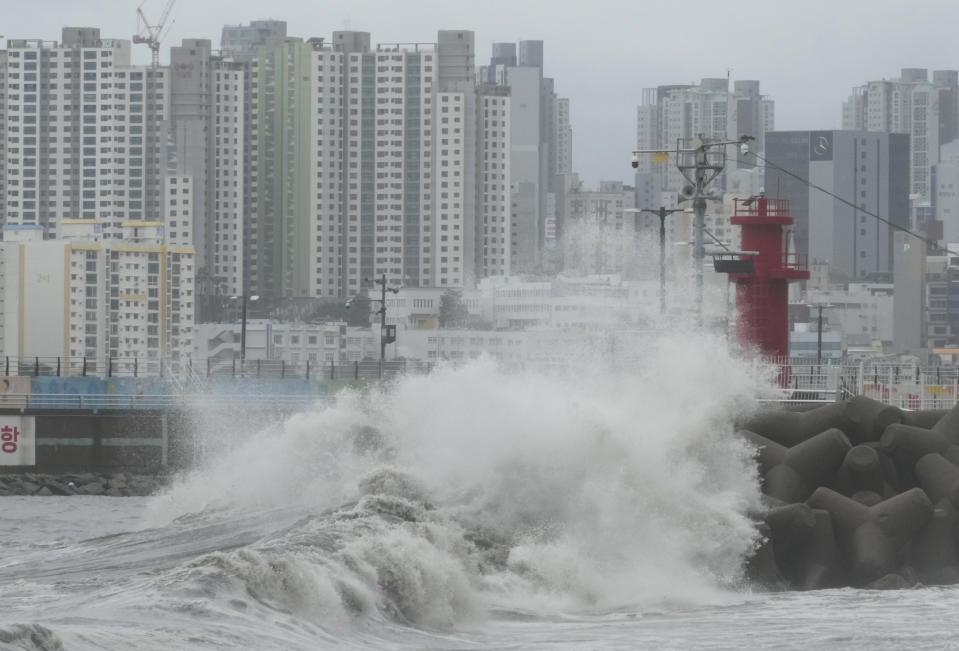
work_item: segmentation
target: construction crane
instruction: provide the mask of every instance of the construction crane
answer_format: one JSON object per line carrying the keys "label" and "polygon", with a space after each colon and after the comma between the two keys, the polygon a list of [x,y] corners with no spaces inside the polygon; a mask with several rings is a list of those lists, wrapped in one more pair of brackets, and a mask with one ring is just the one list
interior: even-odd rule
{"label": "construction crane", "polygon": [[158,20],[154,25],[150,23],[142,10],[146,0],[137,8],[137,34],[132,37],[133,44],[146,44],[150,47],[152,56],[151,63],[153,68],[158,67],[160,43],[166,32],[164,28],[167,22],[175,0],[168,0]]}

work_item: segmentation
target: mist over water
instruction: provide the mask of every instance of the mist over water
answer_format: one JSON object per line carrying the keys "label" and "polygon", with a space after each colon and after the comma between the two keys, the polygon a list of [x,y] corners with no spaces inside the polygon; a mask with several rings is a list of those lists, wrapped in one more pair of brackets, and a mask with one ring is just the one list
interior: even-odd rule
{"label": "mist over water", "polygon": [[215,585],[220,600],[251,595],[261,604],[295,614],[320,627],[352,626],[366,618],[433,630],[480,626],[495,612],[523,613],[529,616],[656,610],[672,606],[723,603],[741,584],[742,563],[758,536],[746,513],[759,504],[758,484],[750,450],[732,435],[732,419],[751,410],[766,385],[749,365],[730,357],[720,337],[659,334],[637,343],[634,366],[611,372],[608,358],[577,367],[576,373],[505,372],[491,358],[401,379],[385,387],[340,393],[333,405],[315,407],[267,430],[215,432],[205,444],[213,460],[150,503],[150,525],[175,526],[186,519],[296,509],[307,515],[292,525],[237,549],[202,555],[174,573],[176,585]]}

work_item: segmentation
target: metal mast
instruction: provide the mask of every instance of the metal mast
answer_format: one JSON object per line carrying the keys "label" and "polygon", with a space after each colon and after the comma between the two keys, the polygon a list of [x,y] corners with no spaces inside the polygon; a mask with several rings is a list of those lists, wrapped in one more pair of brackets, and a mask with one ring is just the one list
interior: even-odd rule
{"label": "metal mast", "polygon": [[[692,139],[678,139],[676,147],[672,152],[675,157],[676,166],[690,185],[684,191],[693,202],[694,222],[694,234],[693,259],[696,287],[697,319],[699,326],[703,324],[703,267],[705,256],[704,240],[706,200],[714,198],[706,192],[706,188],[724,169],[726,162],[726,145],[738,145],[745,149],[750,141],[755,139],[751,136],[742,136],[737,140],[708,140],[702,133]],[[638,167],[640,154],[652,154],[654,162],[667,162],[670,151],[662,149],[633,150],[633,168]]]}

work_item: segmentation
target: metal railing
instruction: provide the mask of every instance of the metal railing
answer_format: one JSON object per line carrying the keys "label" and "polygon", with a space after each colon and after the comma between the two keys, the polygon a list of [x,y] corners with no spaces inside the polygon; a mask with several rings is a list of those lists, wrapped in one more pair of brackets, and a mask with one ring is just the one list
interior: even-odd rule
{"label": "metal railing", "polygon": [[217,360],[207,359],[198,366],[194,364],[193,373],[200,377],[222,377],[289,378],[343,380],[375,379],[410,373],[429,373],[436,364],[419,360],[357,361],[337,364],[331,362],[325,363],[309,362],[294,364],[280,360]]}
{"label": "metal railing", "polygon": [[227,359],[211,358],[195,360],[169,360],[130,358],[47,357],[42,356],[24,357],[0,357],[0,375],[34,377],[93,377],[170,378],[179,382],[210,377],[283,378],[345,380],[356,379],[372,379],[408,373],[429,373],[435,365],[432,361],[406,360],[335,362],[304,361],[296,363],[279,360],[242,359],[234,358]]}
{"label": "metal railing", "polygon": [[862,395],[905,409],[945,409],[953,407],[959,399],[959,369],[954,367],[924,366],[913,364],[884,363],[828,364],[802,363],[791,359],[789,363],[777,362],[765,362],[783,369],[779,376],[782,383],[784,399],[808,402],[842,400],[857,395]]}
{"label": "metal railing", "polygon": [[[218,386],[231,379],[301,379],[318,385],[325,382],[374,381],[410,374],[431,373],[437,363],[417,360],[357,361],[337,364],[306,361],[296,364],[278,360],[213,359],[169,362],[158,360],[37,357],[26,358],[0,357],[0,373],[7,376],[40,377],[148,378],[162,381],[123,386],[116,382],[117,393],[87,395],[46,393],[73,386],[55,384],[32,387],[32,394],[0,393],[0,407],[59,408],[167,408],[182,401],[181,396],[208,396],[221,402],[225,399],[217,391]],[[821,364],[801,358],[755,360],[758,366],[770,367],[782,389],[782,400],[809,402],[841,400],[854,395],[864,395],[906,409],[932,409],[951,408],[959,399],[959,368],[873,361],[846,363],[831,361]],[[536,368],[574,373],[585,360],[527,360],[502,363],[506,370]],[[273,392],[251,398],[254,403],[287,399]],[[630,366],[625,356],[610,368],[621,370]],[[315,396],[294,396],[290,400],[308,403]],[[456,365],[470,361],[455,359],[446,363]],[[23,391],[27,388],[13,385],[6,390]],[[250,392],[237,385],[240,394]],[[79,392],[92,389],[78,386]],[[153,395],[142,395],[143,389]],[[297,391],[280,391],[287,394]]]}
{"label": "metal railing", "polygon": [[61,410],[167,410],[192,406],[227,408],[285,409],[289,408],[298,409],[319,403],[330,403],[333,397],[316,395],[280,395],[263,393],[259,394],[210,394],[196,395],[168,394],[120,395],[90,394],[3,394],[0,398],[0,409],[41,410],[50,409]]}

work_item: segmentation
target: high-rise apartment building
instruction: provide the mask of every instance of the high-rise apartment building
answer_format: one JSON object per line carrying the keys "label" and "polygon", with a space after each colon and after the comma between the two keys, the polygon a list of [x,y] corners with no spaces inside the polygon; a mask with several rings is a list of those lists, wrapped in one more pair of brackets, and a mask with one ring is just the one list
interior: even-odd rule
{"label": "high-rise apartment building", "polygon": [[487,84],[508,87],[511,98],[511,159],[510,180],[511,202],[511,268],[518,272],[530,272],[560,265],[554,243],[562,236],[566,193],[572,185],[572,133],[569,114],[569,99],[557,97],[554,88],[554,80],[544,75],[544,49],[542,41],[521,41],[517,43],[493,43],[490,65],[480,67],[480,76]]}
{"label": "high-rise apartment building", "polygon": [[[873,214],[905,229],[909,223],[909,194],[908,189],[909,139],[908,135],[859,131],[782,131],[766,134],[766,155],[786,172],[768,165],[765,170],[765,188],[768,196],[787,199],[794,224],[795,249],[797,253],[809,255],[809,264],[826,264],[837,281],[859,280],[872,274],[885,274],[893,271],[892,228]],[[818,189],[800,181],[797,176],[846,200],[841,201]]]}
{"label": "high-rise apartment building", "polygon": [[[940,146],[940,153],[939,162],[931,167],[930,176],[930,198],[935,220],[941,224],[941,234],[936,231],[936,239],[941,240],[943,244],[950,245],[950,250],[955,251],[959,248],[959,139]],[[925,229],[928,235],[932,235],[929,229]]]}
{"label": "high-rise apartment building", "polygon": [[2,109],[4,113],[2,128],[7,149],[3,173],[3,216],[5,225],[41,225],[52,238],[58,235],[60,222],[65,219],[102,219],[104,239],[122,237],[124,222],[156,219],[160,213],[160,190],[168,168],[169,69],[130,65],[130,41],[100,38],[99,30],[92,28],[64,28],[61,44],[35,40],[9,39],[1,60],[3,66]]}
{"label": "high-rise apartment building", "polygon": [[572,144],[572,128],[570,120],[569,98],[553,97],[553,113],[554,117],[553,126],[554,131],[553,140],[555,147],[554,155],[555,163],[555,173],[561,175],[569,175],[573,173],[572,164],[573,153]]}
{"label": "high-rise apartment building", "polygon": [[198,269],[206,269],[208,260],[213,260],[213,221],[214,197],[205,190],[214,186],[208,180],[214,172],[211,113],[213,104],[213,68],[212,45],[208,39],[184,39],[181,45],[170,47],[170,68],[171,72],[170,95],[171,130],[174,144],[173,173],[192,177],[197,192],[194,209],[193,242],[196,248]]}
{"label": "high-rise apartment building", "polygon": [[[195,182],[196,204],[193,236],[197,251],[198,291],[202,294],[235,295],[267,292],[259,275],[259,207],[272,204],[271,197],[258,202],[258,171],[264,160],[258,155],[261,123],[271,116],[260,114],[260,96],[256,86],[264,83],[263,69],[271,71],[274,58],[283,60],[283,56],[259,58],[256,49],[276,41],[241,41],[246,45],[229,48],[229,57],[214,52],[208,39],[184,39],[181,45],[171,48],[171,121],[176,146],[175,173],[192,177]],[[263,88],[272,107],[273,88]],[[274,75],[268,74],[266,81],[272,83]],[[267,263],[272,259],[264,254]]]}
{"label": "high-rise apartment building", "polygon": [[251,21],[250,25],[228,25],[223,27],[221,34],[220,54],[225,58],[241,61],[253,59],[258,49],[263,47],[281,44],[287,37],[287,25],[285,21],[267,20]]}
{"label": "high-rise apartment building", "polygon": [[510,148],[511,136],[511,99],[508,88],[492,85],[482,85],[479,90],[477,114],[478,145],[477,168],[477,182],[478,210],[476,224],[476,272],[473,284],[486,277],[497,276],[509,276],[511,272],[511,219],[510,190],[511,160]]}
{"label": "high-rise apartment building", "polygon": [[[755,152],[765,152],[765,134],[774,129],[774,101],[760,93],[760,82],[753,80],[736,80],[731,89],[727,78],[705,78],[697,85],[670,85],[644,89],[643,104],[637,108],[636,148],[672,150],[682,141],[702,135],[710,139],[736,140],[745,135],[756,139],[750,145]],[[668,163],[654,162],[651,156],[640,156],[638,172],[656,177],[660,191],[678,192],[688,183],[676,167],[676,161],[671,158]],[[754,159],[742,162],[737,160],[739,152],[730,150],[726,165],[726,173],[755,166]],[[725,187],[725,176],[717,181],[720,187]]]}
{"label": "high-rise apartment building", "polygon": [[222,54],[211,53],[208,42],[189,39],[171,53],[174,77],[174,131],[185,152],[177,158],[177,173],[194,175],[198,204],[205,203],[205,224],[195,223],[195,233],[203,240],[204,286],[222,294],[254,293],[279,297],[347,296],[359,292],[370,279],[385,274],[392,285],[460,287],[473,284],[480,276],[509,272],[509,189],[510,95],[502,89],[475,84],[473,33],[459,30],[440,31],[436,43],[371,45],[368,32],[335,32],[332,39],[277,38],[278,29],[258,41],[239,39],[246,46],[227,47],[225,28]]}
{"label": "high-rise apartment building", "polygon": [[[474,74],[474,33],[450,29],[439,32],[436,44],[382,44],[372,51],[367,33],[335,32],[332,46],[316,51],[327,77],[317,88],[317,119],[325,119],[331,127],[317,142],[318,159],[326,167],[321,177],[340,181],[335,187],[318,188],[313,238],[318,248],[314,286],[320,295],[353,294],[363,286],[364,280],[385,274],[392,285],[462,287],[494,269],[507,269],[498,257],[508,245],[508,234],[492,232],[508,215],[505,159],[500,157],[507,141],[509,96],[477,89]],[[341,103],[349,109],[343,113],[337,108]]]}
{"label": "high-rise apartment building", "polygon": [[930,200],[930,166],[939,163],[939,147],[959,137],[959,72],[952,70],[934,71],[930,82],[927,69],[917,68],[903,68],[899,79],[872,81],[855,89],[842,107],[842,129],[906,134],[910,135],[910,193],[925,201]]}

